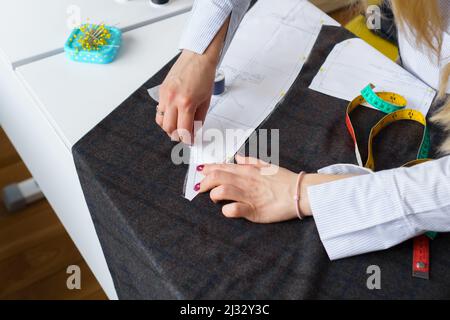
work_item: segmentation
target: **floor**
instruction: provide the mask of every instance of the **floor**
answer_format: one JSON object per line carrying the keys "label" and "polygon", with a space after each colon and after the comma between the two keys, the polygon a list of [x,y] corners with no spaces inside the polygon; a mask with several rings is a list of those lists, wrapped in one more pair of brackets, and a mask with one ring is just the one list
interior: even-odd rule
{"label": "floor", "polygon": [[[8,213],[0,200],[0,299],[106,299],[106,296],[47,201],[43,199],[21,211],[14,213]],[[24,164],[0,127],[0,191],[6,185],[24,180],[31,176]],[[66,271],[69,265],[78,265],[81,270],[81,290],[69,290],[66,285],[68,275]]]}
{"label": "floor", "polygon": [[[0,202],[0,299],[107,299],[106,296],[47,201],[42,200],[19,212],[9,214]],[[27,179],[31,176],[26,167],[0,127],[0,191],[6,185]],[[81,290],[69,290],[66,285],[68,275],[65,271],[69,265],[78,265],[81,270]],[[345,8],[329,14],[339,22],[344,25],[352,19],[357,13],[354,8]]]}

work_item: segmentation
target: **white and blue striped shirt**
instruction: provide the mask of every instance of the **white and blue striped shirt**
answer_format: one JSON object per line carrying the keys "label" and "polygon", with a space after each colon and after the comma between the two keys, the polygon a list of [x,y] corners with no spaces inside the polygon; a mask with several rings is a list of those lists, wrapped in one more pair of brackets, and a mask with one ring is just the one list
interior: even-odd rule
{"label": "white and blue striped shirt", "polygon": [[[319,170],[320,173],[336,174],[351,173],[360,173],[361,175],[350,178],[309,187],[308,192],[313,215],[322,241],[331,260],[388,248],[429,230],[443,232],[450,232],[450,155],[440,159],[408,168],[399,168],[375,173],[353,165],[339,164]],[[249,5],[250,0],[197,0],[194,5],[192,16],[180,44],[180,48],[202,54],[206,49],[227,18],[231,17],[222,55],[225,53]],[[409,70],[436,87],[440,69],[431,65],[428,69]],[[400,35],[400,43],[407,56],[404,60],[408,62],[426,58],[425,54],[405,48],[404,36]],[[447,35],[443,48],[450,48]]]}

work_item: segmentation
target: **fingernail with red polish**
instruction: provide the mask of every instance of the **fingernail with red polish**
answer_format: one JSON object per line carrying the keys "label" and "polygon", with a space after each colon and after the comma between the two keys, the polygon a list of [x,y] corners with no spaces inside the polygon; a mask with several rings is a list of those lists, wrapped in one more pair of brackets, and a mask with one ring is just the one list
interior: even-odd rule
{"label": "fingernail with red polish", "polygon": [[198,170],[196,171],[202,171],[204,169],[204,165],[198,165],[196,169]]}
{"label": "fingernail with red polish", "polygon": [[200,183],[197,183],[194,187],[194,191],[199,191],[200,189]]}

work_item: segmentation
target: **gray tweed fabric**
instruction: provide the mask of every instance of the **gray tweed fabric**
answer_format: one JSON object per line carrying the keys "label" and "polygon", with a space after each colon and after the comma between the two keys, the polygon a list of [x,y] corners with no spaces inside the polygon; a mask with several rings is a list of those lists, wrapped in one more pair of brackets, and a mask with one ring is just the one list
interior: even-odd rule
{"label": "gray tweed fabric", "polygon": [[[212,203],[207,194],[198,196],[191,202],[184,199],[181,194],[187,169],[186,165],[175,166],[169,158],[173,144],[154,122],[156,102],[149,97],[147,89],[161,83],[173,60],[142,86],[73,147],[73,154],[83,190],[120,299],[317,299],[450,298],[450,235],[441,233],[431,244],[431,280],[411,278],[412,240],[387,250],[330,262],[322,245],[313,219],[266,225],[253,224],[243,220],[225,219],[220,212],[221,205]],[[288,93],[275,111],[261,127],[280,129],[280,164],[294,171],[304,170],[312,172],[324,166],[340,162],[355,163],[352,141],[346,131],[344,116],[347,102],[309,90],[308,86],[334,45],[339,42],[355,36],[342,28],[324,27],[306,64]],[[421,126],[410,122],[398,122],[389,127],[374,141],[379,169],[396,167],[414,158],[422,133]],[[362,108],[352,115],[360,141],[360,146],[365,146],[369,129],[383,116],[378,111]],[[381,269],[381,290],[369,290],[366,285],[367,277],[366,270],[369,265],[378,265]],[[442,131],[430,125],[432,143],[435,147],[442,139]],[[430,114],[440,106],[436,102]]]}

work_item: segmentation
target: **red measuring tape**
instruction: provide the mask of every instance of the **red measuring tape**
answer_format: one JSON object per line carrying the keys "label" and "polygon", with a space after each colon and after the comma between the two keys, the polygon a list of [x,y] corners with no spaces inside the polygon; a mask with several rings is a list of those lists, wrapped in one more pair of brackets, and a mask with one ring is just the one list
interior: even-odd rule
{"label": "red measuring tape", "polygon": [[425,279],[429,279],[429,273],[430,265],[429,267],[430,259],[430,254],[429,245],[430,239],[426,235],[422,235],[417,237],[413,241],[413,269],[412,273],[413,277]]}

